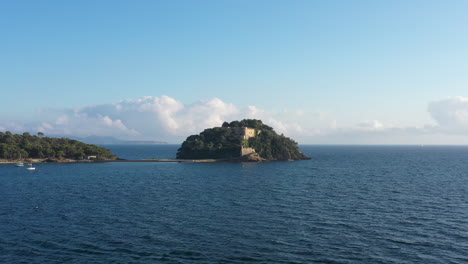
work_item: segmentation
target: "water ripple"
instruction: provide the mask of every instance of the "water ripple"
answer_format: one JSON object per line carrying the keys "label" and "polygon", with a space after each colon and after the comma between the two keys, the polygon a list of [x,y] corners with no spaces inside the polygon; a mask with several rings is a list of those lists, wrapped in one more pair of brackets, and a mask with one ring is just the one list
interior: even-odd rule
{"label": "water ripple", "polygon": [[[368,147],[316,147],[305,148],[305,153],[315,158],[311,161],[291,162],[268,162],[257,164],[193,164],[161,163],[41,164],[41,170],[26,175],[14,167],[0,164],[0,263],[288,263],[467,263],[468,242],[468,165],[464,162],[468,157],[468,148]],[[150,152],[150,147],[129,150],[130,155],[138,155],[139,151]],[[119,150],[125,152],[125,148],[120,145]]]}

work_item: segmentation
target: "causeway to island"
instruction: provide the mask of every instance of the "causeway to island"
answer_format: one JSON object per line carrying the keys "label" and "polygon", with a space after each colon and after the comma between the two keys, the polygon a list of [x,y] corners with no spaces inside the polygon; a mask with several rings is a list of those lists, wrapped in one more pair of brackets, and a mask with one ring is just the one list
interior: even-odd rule
{"label": "causeway to island", "polygon": [[245,119],[240,121],[224,122],[221,127],[208,128],[199,134],[188,136],[176,153],[176,159],[158,159],[130,160],[120,159],[108,149],[96,145],[88,144],[79,141],[66,138],[57,138],[45,137],[40,131],[37,136],[26,132],[21,135],[8,132],[0,132],[0,163],[11,163],[19,161],[40,162],[227,162],[245,162],[305,160],[310,158],[299,150],[297,142],[283,135],[278,135],[273,128],[256,119]]}

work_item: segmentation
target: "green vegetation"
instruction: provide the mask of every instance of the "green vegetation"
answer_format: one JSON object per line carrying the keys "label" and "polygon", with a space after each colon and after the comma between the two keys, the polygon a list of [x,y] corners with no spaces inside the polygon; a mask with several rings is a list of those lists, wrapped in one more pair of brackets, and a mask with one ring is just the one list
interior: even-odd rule
{"label": "green vegetation", "polygon": [[[249,119],[245,119],[240,121],[224,122],[222,126],[204,130],[203,132],[198,135],[189,136],[183,143],[177,154],[177,158],[182,159],[218,159],[223,158],[225,159],[240,158],[240,150],[242,146],[254,148],[261,158],[268,160],[295,160],[308,159],[308,157],[299,151],[297,143],[291,139],[282,135],[278,135],[271,126],[263,124],[262,120]],[[244,141],[235,128],[248,127],[255,129],[257,136],[249,139],[248,141]]]}
{"label": "green vegetation", "polygon": [[215,128],[207,129],[198,135],[191,135],[183,142],[177,153],[177,159],[228,159],[238,157],[240,152],[241,140],[237,134],[231,129],[223,127],[217,127]]}
{"label": "green vegetation", "polygon": [[263,158],[269,160],[295,160],[310,159],[299,150],[297,142],[283,135],[276,134],[274,130],[261,130],[261,133],[255,137],[249,139],[248,145],[256,150],[257,153]]}
{"label": "green vegetation", "polygon": [[0,158],[5,159],[17,159],[21,156],[23,158],[29,158],[74,159],[78,160],[86,158],[86,156],[96,156],[98,160],[103,160],[116,159],[118,156],[113,155],[110,150],[94,145],[86,144],[82,142],[65,138],[56,138],[44,137],[43,133],[39,132],[37,136],[26,132],[21,135],[19,134],[13,134],[8,131],[4,133],[0,131]]}

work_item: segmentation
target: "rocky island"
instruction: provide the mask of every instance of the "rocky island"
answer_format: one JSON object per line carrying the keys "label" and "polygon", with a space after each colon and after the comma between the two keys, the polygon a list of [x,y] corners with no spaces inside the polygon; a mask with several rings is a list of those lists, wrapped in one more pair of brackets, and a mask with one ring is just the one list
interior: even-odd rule
{"label": "rocky island", "polygon": [[45,161],[52,162],[63,162],[88,161],[109,161],[119,159],[111,151],[105,148],[66,138],[58,138],[44,137],[43,133],[39,132],[37,136],[26,132],[22,134],[13,134],[8,131],[6,132],[0,132],[0,161],[5,162],[10,162],[24,159],[36,162],[41,162]]}
{"label": "rocky island", "polygon": [[217,127],[206,129],[198,135],[191,135],[183,142],[177,153],[177,159],[188,159],[195,160],[208,159],[249,161],[296,160],[311,159],[299,150],[297,142],[283,135],[278,135],[271,126],[263,124],[262,120],[250,119],[245,119],[240,121],[224,122],[221,127]]}

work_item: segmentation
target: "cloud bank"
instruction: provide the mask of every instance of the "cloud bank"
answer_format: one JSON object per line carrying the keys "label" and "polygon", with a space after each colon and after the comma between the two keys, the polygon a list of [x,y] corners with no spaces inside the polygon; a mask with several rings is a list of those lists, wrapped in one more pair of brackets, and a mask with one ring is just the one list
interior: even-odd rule
{"label": "cloud bank", "polygon": [[428,103],[428,113],[434,123],[427,124],[420,126],[411,126],[407,127],[391,125],[387,125],[378,120],[369,120],[358,123],[356,125],[344,127],[336,126],[319,134],[316,138],[320,138],[319,142],[333,144],[432,144],[436,145],[453,144],[468,144],[468,97],[457,96],[433,101]]}
{"label": "cloud bank", "polygon": [[304,130],[298,123],[282,121],[274,118],[272,113],[250,106],[240,109],[234,105],[215,98],[186,105],[170,96],[146,96],[139,98],[105,104],[86,106],[73,109],[41,109],[36,119],[42,121],[38,123],[27,123],[10,122],[0,123],[0,130],[8,130],[19,133],[26,131],[39,131],[49,135],[79,136],[83,137],[95,135],[102,136],[113,136],[126,139],[146,139],[165,140],[171,142],[183,140],[188,135],[201,132],[206,128],[220,126],[225,121],[247,118],[254,118],[261,119],[276,128],[279,133],[300,132]]}
{"label": "cloud bank", "polygon": [[437,124],[434,128],[443,133],[448,133],[455,134],[464,133],[468,132],[468,98],[459,96],[431,102],[428,107],[428,110],[431,116],[436,122]]}
{"label": "cloud bank", "polygon": [[39,131],[49,135],[74,136],[84,137],[89,136],[112,136],[123,139],[144,140],[162,140],[174,143],[179,143],[189,135],[201,132],[206,128],[220,126],[222,122],[250,118],[261,119],[277,131],[295,139],[301,143],[364,144],[458,144],[468,144],[468,139],[465,135],[468,131],[468,98],[462,97],[452,97],[428,103],[428,113],[435,123],[419,127],[407,127],[389,126],[378,120],[365,120],[349,126],[340,126],[335,117],[329,113],[317,112],[308,112],[301,110],[287,111],[269,111],[253,106],[240,107],[217,98],[199,101],[191,104],[185,104],[170,96],[145,96],[137,99],[130,99],[112,103],[85,106],[72,109],[40,109],[35,119],[40,122],[0,122],[0,131],[11,131],[17,133],[27,131],[34,133]]}

